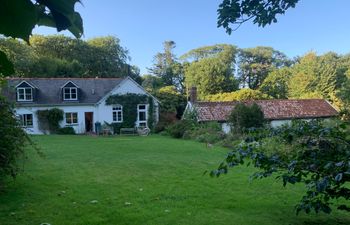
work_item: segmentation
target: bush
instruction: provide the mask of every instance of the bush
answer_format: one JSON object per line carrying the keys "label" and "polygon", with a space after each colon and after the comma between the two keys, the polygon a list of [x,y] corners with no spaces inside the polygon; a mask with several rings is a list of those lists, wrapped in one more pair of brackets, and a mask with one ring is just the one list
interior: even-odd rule
{"label": "bush", "polygon": [[238,103],[233,109],[229,117],[229,122],[234,126],[234,130],[240,132],[244,131],[245,129],[252,128],[258,128],[263,126],[265,121],[264,119],[264,115],[260,107],[255,103],[250,106],[243,103]]}
{"label": "bush", "polygon": [[191,130],[186,131],[183,136],[184,139],[193,139],[197,141],[207,143],[212,143],[210,144],[216,143],[225,138],[225,134],[221,129],[221,127],[219,123],[215,122],[209,122],[211,123],[207,123],[199,124],[196,126]]}
{"label": "bush", "polygon": [[184,136],[185,132],[194,128],[194,124],[193,121],[185,120],[181,120],[177,122],[176,123],[171,125],[166,128],[166,130],[170,135],[171,136],[175,138],[181,138]]}
{"label": "bush", "polygon": [[74,135],[76,134],[74,128],[72,127],[62,127],[64,128],[60,128],[57,130],[57,134],[64,135]]}
{"label": "bush", "polygon": [[160,113],[160,116],[158,124],[155,126],[154,131],[155,133],[159,133],[165,130],[169,125],[174,124],[177,120],[176,113],[166,112],[162,112],[164,113]]}
{"label": "bush", "polygon": [[0,159],[0,187],[4,186],[3,185],[3,181],[6,176],[11,176],[15,178],[20,168],[18,164],[18,159],[25,156],[25,148],[28,144],[34,146],[29,137],[25,132],[19,125],[14,114],[12,106],[4,98],[0,96]]}

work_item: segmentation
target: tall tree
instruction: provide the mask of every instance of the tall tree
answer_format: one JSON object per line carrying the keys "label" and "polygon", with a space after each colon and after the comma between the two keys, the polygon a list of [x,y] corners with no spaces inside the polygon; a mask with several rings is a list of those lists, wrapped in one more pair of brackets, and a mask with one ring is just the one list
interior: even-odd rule
{"label": "tall tree", "polygon": [[270,47],[266,47],[258,46],[259,47],[252,48],[240,49],[238,56],[238,64],[239,66],[238,75],[241,87],[247,87],[253,89],[257,89],[262,83],[269,73],[274,69],[290,65],[291,61],[287,58],[285,54]]}
{"label": "tall tree", "polygon": [[291,77],[291,73],[290,68],[285,67],[280,69],[276,69],[269,73],[265,80],[264,80],[259,88],[260,91],[274,98],[279,99],[287,99],[288,97],[288,84]]}
{"label": "tall tree", "polygon": [[119,39],[111,36],[95,38],[85,41],[60,35],[52,35],[48,36],[34,35],[30,38],[30,47],[25,42],[16,40],[9,38],[0,38],[0,49],[6,53],[14,63],[16,75],[28,77],[38,76],[51,77],[122,77],[129,76],[136,80],[140,81],[139,69],[128,64],[128,51],[120,45]]}
{"label": "tall tree", "polygon": [[207,46],[192,50],[185,54],[180,58],[185,59],[195,60],[189,62],[185,69],[185,83],[187,88],[190,88],[192,86],[196,86],[198,91],[198,97],[203,98],[207,95],[220,93],[225,92],[230,92],[236,90],[238,87],[237,83],[234,77],[235,61],[235,57],[237,52],[237,48],[232,45],[221,45]]}
{"label": "tall tree", "polygon": [[299,59],[299,62],[295,64],[291,70],[292,74],[289,83],[289,94],[288,94],[290,98],[324,98],[335,104],[338,108],[342,105],[336,95],[336,91],[340,88],[338,80],[344,80],[345,73],[342,73],[343,69],[339,68],[339,58],[336,54],[330,53],[321,56],[317,56],[314,52],[310,52]]}
{"label": "tall tree", "polygon": [[173,41],[164,41],[163,44],[163,51],[156,54],[153,59],[154,63],[152,67],[148,69],[150,73],[156,76],[161,78],[164,86],[176,86],[178,90],[183,91],[183,67],[178,61],[175,54],[174,55],[173,51],[177,44]]}

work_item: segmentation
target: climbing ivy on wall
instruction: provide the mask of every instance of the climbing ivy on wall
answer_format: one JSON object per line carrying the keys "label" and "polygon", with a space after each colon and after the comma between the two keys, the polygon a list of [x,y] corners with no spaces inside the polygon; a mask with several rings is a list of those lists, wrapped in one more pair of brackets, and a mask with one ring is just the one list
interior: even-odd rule
{"label": "climbing ivy on wall", "polygon": [[121,123],[112,123],[112,125],[114,129],[114,131],[119,133],[120,128],[131,128],[135,126],[135,121],[137,121],[137,105],[140,104],[149,104],[148,120],[148,124],[149,126],[153,126],[154,122],[154,105],[153,98],[146,95],[141,94],[137,94],[127,93],[129,94],[119,95],[111,95],[106,101],[106,105],[115,105],[117,104],[122,105],[123,109],[123,122]]}
{"label": "climbing ivy on wall", "polygon": [[57,108],[52,108],[54,109],[46,110],[39,110],[38,109],[37,114],[39,129],[44,133],[57,133],[60,127],[59,124],[63,119],[63,112],[62,110]]}

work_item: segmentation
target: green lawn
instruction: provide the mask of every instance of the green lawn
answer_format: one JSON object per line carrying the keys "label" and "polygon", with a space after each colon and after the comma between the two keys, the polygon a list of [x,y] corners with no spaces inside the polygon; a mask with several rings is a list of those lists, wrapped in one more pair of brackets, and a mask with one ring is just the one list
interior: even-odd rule
{"label": "green lawn", "polygon": [[[141,225],[157,224],[161,225],[172,224],[206,224],[210,225],[251,224],[267,225],[280,224],[350,224],[350,216],[341,212],[336,212],[330,216],[321,215],[295,215],[293,208],[302,195],[303,186],[281,187],[281,183],[271,178],[250,182],[248,178],[254,169],[245,167],[236,168],[227,175],[219,178],[211,178],[202,172],[216,168],[228,150],[220,148],[208,149],[204,144],[158,136],[142,137],[112,137],[66,136],[37,136],[33,137],[47,157],[41,158],[33,151],[29,154],[24,173],[19,175],[15,182],[11,181],[5,193],[0,193],[0,225],[7,225],[38,225],[45,222],[54,225],[120,224]],[[90,202],[97,199],[97,203]]]}

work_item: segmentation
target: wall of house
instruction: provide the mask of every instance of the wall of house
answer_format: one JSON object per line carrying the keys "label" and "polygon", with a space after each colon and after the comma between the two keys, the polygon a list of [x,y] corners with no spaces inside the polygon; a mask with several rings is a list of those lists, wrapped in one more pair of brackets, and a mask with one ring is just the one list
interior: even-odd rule
{"label": "wall of house", "polygon": [[282,125],[286,125],[286,124],[290,125],[292,121],[290,120],[272,120],[271,122],[270,120],[270,125],[272,128],[276,128],[282,126]]}
{"label": "wall of house", "polygon": [[[126,79],[107,96],[105,97],[98,103],[96,108],[97,112],[97,118],[99,118],[99,121],[102,125],[104,122],[111,123],[113,122],[112,109],[113,105],[107,105],[106,102],[109,96],[114,95],[121,95],[129,93],[140,94],[147,94],[144,90],[133,81]],[[159,119],[159,115],[158,114],[159,110],[159,106],[157,102],[155,102],[154,105],[156,113],[156,121],[160,120]],[[135,126],[137,126],[138,122],[139,121],[135,121]],[[148,113],[148,108],[147,111],[147,117],[149,116]]]}
{"label": "wall of house", "polygon": [[41,107],[20,107],[15,109],[17,115],[30,114],[34,115],[33,116],[33,127],[25,128],[26,132],[30,134],[43,134],[43,132],[39,129],[37,113],[35,113],[39,110],[44,110],[48,109],[57,108],[62,109],[64,113],[73,112],[79,113],[78,114],[78,123],[73,125],[67,125],[66,122],[65,118],[65,114],[64,115],[64,119],[61,121],[60,126],[63,127],[69,126],[73,127],[76,133],[85,133],[85,112],[92,112],[94,113],[93,124],[96,120],[96,108],[92,105],[90,106],[63,106]]}
{"label": "wall of house", "polygon": [[[43,110],[47,109],[58,108],[64,111],[64,113],[73,112],[78,113],[78,123],[73,125],[67,125],[65,118],[63,120],[60,125],[62,127],[69,126],[73,127],[76,133],[85,133],[85,112],[93,112],[93,131],[95,131],[95,123],[99,121],[102,125],[106,121],[108,124],[113,122],[112,105],[106,105],[106,100],[110,95],[121,94],[133,93],[138,94],[147,94],[142,87],[138,86],[133,80],[126,79],[118,86],[107,96],[104,97],[99,103],[88,106],[62,106],[40,107],[20,107],[16,108],[16,115],[33,114],[33,127],[23,128],[30,134],[43,134],[43,132],[39,129],[38,120],[36,113],[37,110]],[[156,114],[156,123],[159,119],[159,104],[155,101],[154,105]],[[136,125],[138,121],[136,121]],[[147,112],[148,115],[148,109]]]}

